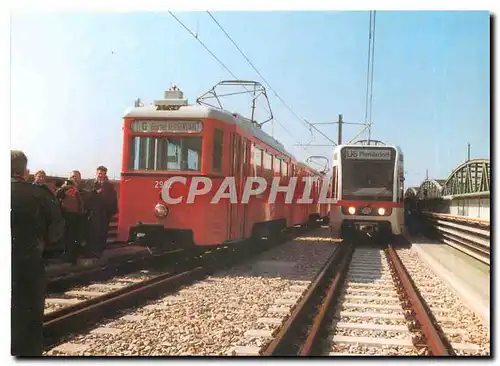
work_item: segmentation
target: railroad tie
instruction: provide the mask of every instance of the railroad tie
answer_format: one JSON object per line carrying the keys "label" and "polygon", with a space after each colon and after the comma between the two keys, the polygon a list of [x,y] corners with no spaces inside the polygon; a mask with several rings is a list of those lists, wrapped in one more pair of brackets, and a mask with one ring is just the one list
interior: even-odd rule
{"label": "railroad tie", "polygon": [[81,300],[73,298],[46,298],[45,300],[46,304],[53,304],[58,305],[56,304],[65,305],[70,305],[75,304],[81,302]]}
{"label": "railroad tie", "polygon": [[52,349],[52,351],[53,351],[65,354],[72,355],[80,354],[86,351],[89,347],[89,345],[82,344],[78,344],[69,342],[68,343],[64,343],[59,345]]}
{"label": "railroad tie", "polygon": [[379,318],[385,319],[400,320],[404,321],[405,319],[404,315],[400,314],[390,314],[367,312],[360,312],[342,311],[338,310],[335,315],[337,318],[340,317],[351,317],[368,318],[372,319]]}
{"label": "railroad tie", "polygon": [[115,328],[109,327],[100,327],[94,329],[89,333],[94,334],[113,335],[114,335],[118,334],[122,332],[122,329]]}
{"label": "railroad tie", "polygon": [[283,321],[281,318],[277,318],[266,317],[262,318],[257,319],[257,323],[273,325],[280,325],[284,322]]}
{"label": "railroad tie", "polygon": [[258,356],[260,351],[260,347],[252,346],[233,346],[227,353],[227,355],[232,356]]}
{"label": "railroad tie", "polygon": [[410,331],[406,325],[379,324],[371,323],[355,323],[337,322],[333,328],[338,329],[355,329],[364,330],[383,331],[402,332],[409,333]]}
{"label": "railroad tie", "polygon": [[71,296],[84,297],[97,297],[107,294],[103,292],[93,291],[79,291],[73,290],[75,291],[69,291],[65,292],[65,295]]}
{"label": "railroad tie", "polygon": [[350,336],[334,335],[331,339],[333,342],[338,344],[340,343],[355,344],[369,346],[387,346],[408,347],[413,348],[414,346],[411,339],[382,338],[368,337],[354,336]]}

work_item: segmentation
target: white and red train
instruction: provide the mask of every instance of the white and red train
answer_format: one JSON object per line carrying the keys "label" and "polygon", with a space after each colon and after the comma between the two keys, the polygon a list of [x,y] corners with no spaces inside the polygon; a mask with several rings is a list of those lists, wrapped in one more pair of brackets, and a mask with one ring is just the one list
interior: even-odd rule
{"label": "white and red train", "polygon": [[[148,106],[136,106],[126,112],[123,121],[123,149],[119,204],[118,241],[134,241],[141,238],[153,245],[193,246],[212,246],[253,237],[268,237],[279,233],[286,228],[323,219],[328,220],[329,204],[318,204],[318,197],[325,175],[299,162],[276,140],[263,131],[259,125],[239,115],[218,108],[195,104],[190,106],[179,89],[165,91],[165,99]],[[298,189],[292,203],[285,203],[285,194],[280,191],[274,204],[267,201],[269,187],[263,194],[250,197],[248,204],[240,203],[245,182],[248,177],[264,177],[269,184],[274,177],[280,179],[280,185],[286,185],[292,177],[299,177]],[[238,199],[238,203],[232,203],[227,199],[222,199],[216,204],[209,203],[226,177],[234,177]],[[195,177],[207,177],[213,182],[212,188],[205,194],[194,197],[194,203],[187,203],[188,187]],[[313,203],[303,204],[296,202],[304,189],[301,177],[318,177],[312,188]],[[184,184],[175,183],[170,186],[169,193],[172,198],[182,197],[181,203],[169,204],[163,199],[162,190],[165,183],[174,176],[185,178]]]}
{"label": "white and red train", "polygon": [[404,227],[404,158],[401,149],[396,146],[385,145],[379,141],[370,141],[364,140],[354,144],[336,146],[333,156],[332,192],[335,203],[331,207],[329,224],[333,235],[344,238],[360,234],[374,238],[387,238],[402,235]]}

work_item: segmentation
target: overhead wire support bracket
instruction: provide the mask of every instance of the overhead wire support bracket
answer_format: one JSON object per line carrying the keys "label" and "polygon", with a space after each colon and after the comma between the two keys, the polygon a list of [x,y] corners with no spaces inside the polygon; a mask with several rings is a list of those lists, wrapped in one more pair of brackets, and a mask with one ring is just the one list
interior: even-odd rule
{"label": "overhead wire support bracket", "polygon": [[312,155],[314,156],[309,156],[306,161],[306,163],[311,162],[316,164],[319,166],[321,166],[321,164],[314,162],[313,158],[314,159],[324,159],[326,162],[322,169],[321,173],[325,175],[330,171],[330,161],[326,156],[320,155]]}

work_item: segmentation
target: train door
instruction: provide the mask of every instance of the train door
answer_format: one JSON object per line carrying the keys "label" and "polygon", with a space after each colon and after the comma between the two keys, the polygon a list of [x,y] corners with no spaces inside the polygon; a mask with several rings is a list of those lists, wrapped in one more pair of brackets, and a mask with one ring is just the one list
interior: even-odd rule
{"label": "train door", "polygon": [[[242,186],[241,182],[243,174],[243,168],[242,139],[238,134],[232,133],[230,138],[231,154],[231,163],[230,176],[235,178],[236,190],[239,202],[241,196],[240,193]],[[229,240],[235,240],[241,238],[241,234],[242,226],[241,221],[243,221],[243,212],[239,203],[229,203],[230,210],[228,227],[229,231]]]}
{"label": "train door", "polygon": [[[251,142],[246,139],[242,139],[242,152],[243,158],[242,171],[239,189],[239,197],[240,203],[243,194],[243,190],[245,186],[246,180],[251,174],[250,155],[251,157]],[[246,225],[248,220],[248,216],[249,204],[244,204],[242,203],[238,205],[242,213],[240,217],[242,218],[241,222],[240,235],[241,237],[245,236],[247,229]]]}

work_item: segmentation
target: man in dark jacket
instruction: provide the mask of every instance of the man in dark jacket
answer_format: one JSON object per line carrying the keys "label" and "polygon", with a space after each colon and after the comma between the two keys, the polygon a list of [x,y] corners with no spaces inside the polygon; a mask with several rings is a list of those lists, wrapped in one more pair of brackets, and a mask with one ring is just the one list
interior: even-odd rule
{"label": "man in dark jacket", "polygon": [[75,170],[71,173],[70,177],[63,186],[56,191],[56,196],[60,203],[66,223],[66,231],[63,239],[65,250],[64,259],[72,264],[76,264],[81,250],[82,243],[84,239],[85,228],[87,216],[84,204],[80,172]]}
{"label": "man in dark jacket", "polygon": [[106,245],[108,231],[111,218],[117,213],[117,194],[112,184],[108,182],[107,173],[107,168],[103,166],[98,166],[96,174],[96,179],[90,183],[85,203],[89,213],[89,219],[87,227],[87,238],[86,255],[87,259],[96,259],[100,257]]}
{"label": "man in dark jacket", "polygon": [[26,179],[28,175],[27,164],[27,159],[24,153],[20,151],[11,151],[11,231],[12,269],[11,278],[12,282],[11,325],[11,353],[16,356],[41,356],[43,347],[43,336],[42,332],[45,296],[45,270],[42,255],[44,245],[57,242],[63,236],[65,223],[58,204],[53,196],[45,190],[28,183]]}
{"label": "man in dark jacket", "polygon": [[40,170],[35,173],[33,185],[40,188],[44,189],[53,196],[54,194],[52,190],[47,186],[46,181],[47,177],[45,172],[44,170]]}

